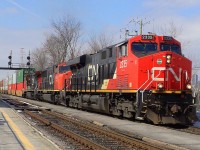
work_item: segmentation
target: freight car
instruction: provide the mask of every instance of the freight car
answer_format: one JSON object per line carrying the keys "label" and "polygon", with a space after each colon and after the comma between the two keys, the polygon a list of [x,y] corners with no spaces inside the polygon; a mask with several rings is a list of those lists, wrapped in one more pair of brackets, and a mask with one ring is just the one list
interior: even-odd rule
{"label": "freight car", "polygon": [[122,42],[108,47],[101,50],[97,53],[88,55],[83,55],[68,61],[65,63],[46,69],[45,71],[39,72],[29,75],[27,85],[27,89],[23,91],[23,96],[29,98],[33,98],[66,105],[71,107],[124,117],[153,122],[155,124],[189,124],[195,118],[196,110],[194,106],[194,102],[191,89],[191,70],[192,62],[182,55],[181,46],[180,42],[169,36],[145,35],[138,35]]}
{"label": "freight car", "polygon": [[18,96],[22,96],[23,91],[26,89],[27,81],[25,77],[28,77],[28,75],[34,73],[35,71],[36,70],[32,68],[29,68],[25,69],[19,70],[15,72],[11,75],[10,75],[5,79],[0,81],[0,92],[6,94],[14,95]]}

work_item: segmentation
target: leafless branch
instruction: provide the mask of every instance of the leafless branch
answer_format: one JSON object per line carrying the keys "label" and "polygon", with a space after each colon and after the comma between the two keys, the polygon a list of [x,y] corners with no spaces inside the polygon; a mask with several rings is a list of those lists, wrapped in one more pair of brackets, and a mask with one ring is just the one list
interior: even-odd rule
{"label": "leafless branch", "polygon": [[108,35],[109,34],[103,33],[102,33],[99,35],[94,34],[90,36],[88,43],[88,52],[91,53],[95,53],[102,49],[111,45],[115,42],[114,41],[113,37]]}
{"label": "leafless branch", "polygon": [[45,70],[43,69],[47,68],[48,64],[48,61],[47,56],[44,51],[44,49],[42,49],[38,48],[34,50],[31,55],[32,57],[32,59],[31,60],[33,65],[36,70]]}

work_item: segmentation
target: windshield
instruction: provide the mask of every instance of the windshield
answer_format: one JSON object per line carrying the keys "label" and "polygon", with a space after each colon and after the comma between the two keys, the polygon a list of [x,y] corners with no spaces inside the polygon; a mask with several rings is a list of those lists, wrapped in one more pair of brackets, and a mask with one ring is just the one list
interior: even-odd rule
{"label": "windshield", "polygon": [[179,45],[171,44],[161,44],[160,46],[160,50],[163,51],[171,51],[176,53],[181,54],[181,49]]}
{"label": "windshield", "polygon": [[135,55],[139,57],[150,54],[157,52],[157,44],[155,43],[145,43],[139,42],[135,42],[133,43],[132,44],[132,51]]}
{"label": "windshield", "polygon": [[59,69],[59,73],[64,73],[70,70],[70,67],[68,66],[60,66]]}

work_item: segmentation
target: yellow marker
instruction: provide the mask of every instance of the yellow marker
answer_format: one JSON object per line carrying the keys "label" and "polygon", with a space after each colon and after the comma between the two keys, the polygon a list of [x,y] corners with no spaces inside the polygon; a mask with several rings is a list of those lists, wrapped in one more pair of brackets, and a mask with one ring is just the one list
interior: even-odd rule
{"label": "yellow marker", "polygon": [[3,111],[2,112],[2,113],[4,117],[15,134],[19,139],[26,150],[35,150],[34,146],[33,146],[25,136],[14,123],[7,114]]}

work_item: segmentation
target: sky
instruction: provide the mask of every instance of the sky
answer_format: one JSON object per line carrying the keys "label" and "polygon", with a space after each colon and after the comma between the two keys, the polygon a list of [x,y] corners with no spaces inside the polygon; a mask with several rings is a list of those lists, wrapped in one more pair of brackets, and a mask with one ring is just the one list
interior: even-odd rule
{"label": "sky", "polygon": [[[176,25],[176,27],[181,29],[181,33],[177,36],[177,40],[181,41],[183,45],[183,53],[194,61],[195,65],[198,61],[198,56],[200,56],[200,48],[199,44],[200,40],[200,0],[122,0],[0,0],[0,61],[1,67],[7,67],[8,60],[11,50],[12,50],[13,63],[22,63],[21,57],[25,61],[29,51],[32,51],[36,48],[40,47],[44,40],[46,35],[51,31],[51,24],[52,20],[57,20],[65,16],[69,15],[74,17],[81,22],[83,37],[87,37],[93,33],[97,33],[105,32],[111,34],[117,39],[120,39],[120,35],[124,35],[121,31],[126,28],[130,29],[130,31],[139,31],[139,25],[136,21],[143,20],[144,25],[143,28],[143,33],[152,32],[160,35],[160,28],[167,26],[172,22]],[[12,74],[12,72],[1,70],[0,73],[0,78]]]}

